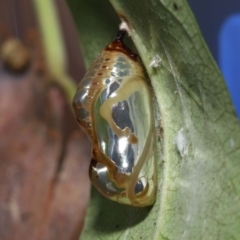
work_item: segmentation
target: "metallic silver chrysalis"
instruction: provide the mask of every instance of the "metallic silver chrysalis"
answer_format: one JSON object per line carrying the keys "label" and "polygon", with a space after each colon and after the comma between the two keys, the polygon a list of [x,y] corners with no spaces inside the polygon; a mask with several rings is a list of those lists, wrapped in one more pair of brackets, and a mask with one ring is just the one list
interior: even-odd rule
{"label": "metallic silver chrysalis", "polygon": [[155,140],[153,132],[153,114],[150,90],[144,78],[144,74],[142,68],[137,59],[123,43],[124,31],[119,31],[116,40],[109,44],[99,55],[94,61],[79,85],[73,100],[73,104],[77,120],[87,133],[92,142],[93,148],[92,160],[90,166],[90,177],[94,186],[106,197],[120,203],[141,207],[151,205],[154,203],[156,195],[156,166],[154,156],[154,150]]}

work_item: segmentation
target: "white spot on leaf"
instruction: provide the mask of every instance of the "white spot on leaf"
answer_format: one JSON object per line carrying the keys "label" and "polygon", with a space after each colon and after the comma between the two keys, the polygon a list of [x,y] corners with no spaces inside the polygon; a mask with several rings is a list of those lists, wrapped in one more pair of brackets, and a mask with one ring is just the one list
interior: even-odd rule
{"label": "white spot on leaf", "polygon": [[149,65],[149,67],[157,68],[158,67],[161,65],[162,60],[158,54],[156,54],[152,59],[152,60]]}
{"label": "white spot on leaf", "polygon": [[181,157],[184,157],[188,155],[188,148],[189,144],[187,138],[186,133],[182,127],[177,133],[175,140],[175,141],[177,148],[178,152],[180,153]]}
{"label": "white spot on leaf", "polygon": [[233,148],[234,148],[235,144],[234,140],[231,138],[230,141],[230,147]]}

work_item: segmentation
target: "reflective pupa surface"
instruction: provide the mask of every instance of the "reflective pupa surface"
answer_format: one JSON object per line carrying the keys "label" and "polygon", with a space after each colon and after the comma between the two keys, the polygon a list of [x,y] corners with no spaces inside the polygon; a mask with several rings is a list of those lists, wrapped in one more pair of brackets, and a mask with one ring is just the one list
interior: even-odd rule
{"label": "reflective pupa surface", "polygon": [[78,88],[73,100],[74,110],[78,121],[81,126],[86,131],[92,142],[93,148],[92,158],[90,166],[90,177],[93,184],[105,197],[120,203],[142,207],[154,204],[156,193],[156,166],[154,156],[154,152],[155,138],[153,132],[153,115],[151,94],[148,86],[144,78],[143,70],[136,57],[123,43],[124,31],[119,31],[116,40],[109,44],[99,55],[94,61],[78,86]]}

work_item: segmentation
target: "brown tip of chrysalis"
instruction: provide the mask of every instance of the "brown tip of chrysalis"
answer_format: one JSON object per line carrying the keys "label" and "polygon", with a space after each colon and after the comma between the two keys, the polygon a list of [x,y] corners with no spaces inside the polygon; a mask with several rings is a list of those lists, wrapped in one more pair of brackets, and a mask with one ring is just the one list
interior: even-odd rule
{"label": "brown tip of chrysalis", "polygon": [[119,30],[114,41],[109,44],[105,49],[105,50],[110,51],[118,51],[123,53],[134,60],[137,60],[137,55],[130,50],[124,43],[123,41],[124,37],[125,36],[127,32],[124,30]]}

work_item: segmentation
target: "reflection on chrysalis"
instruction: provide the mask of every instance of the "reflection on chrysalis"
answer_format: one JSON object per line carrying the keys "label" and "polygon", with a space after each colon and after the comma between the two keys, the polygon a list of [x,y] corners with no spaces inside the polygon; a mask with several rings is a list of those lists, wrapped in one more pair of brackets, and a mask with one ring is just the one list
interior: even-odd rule
{"label": "reflection on chrysalis", "polygon": [[156,193],[156,165],[154,157],[154,150],[155,140],[153,132],[153,118],[151,96],[149,88],[145,81],[142,68],[137,59],[123,43],[124,31],[119,31],[116,40],[109,44],[94,61],[79,85],[73,100],[73,104],[76,116],[79,123],[87,133],[91,140],[93,145],[93,157],[90,166],[90,176],[93,184],[103,195],[112,200],[125,204],[142,207],[154,204]]}

